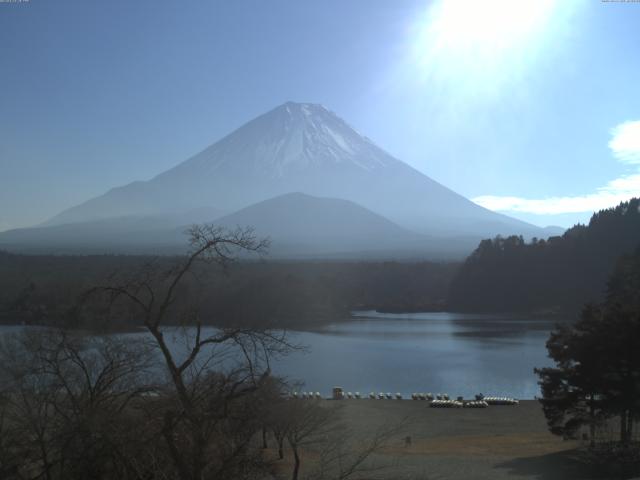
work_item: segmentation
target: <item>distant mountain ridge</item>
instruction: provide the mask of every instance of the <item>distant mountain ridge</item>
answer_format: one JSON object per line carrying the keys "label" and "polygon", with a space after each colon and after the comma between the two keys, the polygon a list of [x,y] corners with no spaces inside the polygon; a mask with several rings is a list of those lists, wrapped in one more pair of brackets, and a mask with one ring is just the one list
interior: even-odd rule
{"label": "distant mountain ridge", "polygon": [[468,234],[479,236],[515,233],[530,235],[542,234],[541,229],[521,221],[485,209],[443,186],[385,152],[334,114],[320,105],[288,102],[254,119],[188,160],[146,182],[137,182],[113,189],[101,196],[62,212],[47,223],[51,225],[133,214],[156,214],[210,206],[229,212],[287,193],[300,192],[320,197],[341,198],[355,202],[406,228],[435,235]]}
{"label": "distant mountain ridge", "polygon": [[[415,233],[401,227],[381,216],[347,200],[315,197],[300,193],[290,193],[257,203],[233,213],[213,220],[215,224],[232,230],[238,227],[252,226],[257,236],[271,239],[269,255],[275,258],[397,258],[407,259],[428,257],[443,259],[459,258],[472,249],[478,241],[472,238],[441,239]],[[14,230],[0,234],[0,248],[16,251],[35,253],[76,253],[93,254],[97,253],[176,254],[186,251],[186,233],[190,224],[167,225],[167,217],[129,216]]]}
{"label": "distant mountain ridge", "polygon": [[[172,236],[167,233],[179,225],[216,221],[227,215],[255,226],[258,234],[271,234],[280,239],[280,245],[315,245],[322,251],[319,239],[332,244],[331,251],[349,251],[356,245],[377,250],[419,247],[420,252],[442,251],[442,245],[448,241],[460,255],[467,254],[480,239],[497,235],[521,234],[527,237],[545,237],[550,232],[527,223],[487,210],[438,183],[382,150],[322,105],[288,102],[252,120],[196,155],[148,181],[140,181],[116,188],[60,213],[36,229],[23,229],[0,234],[0,245],[39,245],[44,249],[50,240],[61,246],[72,239],[75,245],[82,239],[124,246],[129,242],[143,248],[147,224],[149,245],[157,245],[160,238],[173,242]],[[284,238],[286,229],[279,232],[280,214],[274,204],[294,212],[292,197],[285,197],[294,193],[312,211],[334,211],[337,220],[320,222],[317,229],[308,223],[304,229],[293,229],[295,222],[290,214],[286,222],[291,229],[289,241]],[[377,246],[354,232],[353,225],[361,225],[364,232],[374,224],[384,226],[385,236],[370,235]],[[301,237],[302,231],[315,232],[316,240]],[[391,242],[389,231],[404,232]],[[269,215],[248,214],[266,208]],[[343,201],[344,210],[334,208],[338,201]],[[347,212],[354,217],[347,220]]]}
{"label": "distant mountain ridge", "polygon": [[455,243],[433,242],[430,237],[414,233],[395,224],[387,219],[348,200],[315,197],[297,192],[280,196],[252,205],[230,215],[216,219],[216,224],[232,229],[238,226],[250,225],[261,235],[268,235],[272,242],[270,250],[273,256],[292,255],[303,257],[322,255],[326,256],[363,255],[392,255],[396,257],[407,257],[424,254],[429,244],[431,253],[441,257],[453,258],[462,255],[464,251],[471,247],[471,242],[459,241]]}

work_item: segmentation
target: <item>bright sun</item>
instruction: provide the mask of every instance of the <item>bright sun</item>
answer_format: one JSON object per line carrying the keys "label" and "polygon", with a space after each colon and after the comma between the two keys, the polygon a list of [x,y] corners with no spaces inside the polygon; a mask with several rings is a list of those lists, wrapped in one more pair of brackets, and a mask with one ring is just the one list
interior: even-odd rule
{"label": "bright sun", "polygon": [[557,4],[556,0],[435,0],[417,27],[417,37],[414,41],[414,63],[418,64],[423,74],[433,77],[497,77],[503,69],[517,68],[531,56],[536,44],[540,42],[544,33],[548,29],[553,12]]}

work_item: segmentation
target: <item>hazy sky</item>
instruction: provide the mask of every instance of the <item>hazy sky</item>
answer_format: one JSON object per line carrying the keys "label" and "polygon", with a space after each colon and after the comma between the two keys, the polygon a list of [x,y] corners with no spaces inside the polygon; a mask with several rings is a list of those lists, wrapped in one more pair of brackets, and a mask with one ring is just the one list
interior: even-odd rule
{"label": "hazy sky", "polygon": [[640,193],[640,3],[587,0],[551,0],[345,1],[255,0],[201,1],[113,0],[107,1],[17,0],[0,5],[0,230],[33,224],[115,186],[151,177],[191,156],[253,117],[288,100],[322,103],[380,146],[445,185],[486,206],[538,224],[568,225],[589,218],[591,211]]}

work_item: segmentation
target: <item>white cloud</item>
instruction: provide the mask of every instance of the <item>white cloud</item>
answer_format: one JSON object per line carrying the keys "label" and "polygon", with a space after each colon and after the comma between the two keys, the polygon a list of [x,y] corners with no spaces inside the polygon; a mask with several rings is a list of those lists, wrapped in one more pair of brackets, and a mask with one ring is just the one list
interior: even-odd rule
{"label": "white cloud", "polygon": [[611,132],[613,137],[608,145],[617,159],[623,163],[636,164],[640,164],[640,121],[627,121],[613,128]]}
{"label": "white cloud", "polygon": [[[633,174],[626,175],[610,181],[602,187],[598,188],[594,193],[576,196],[552,197],[541,199],[529,199],[512,196],[497,196],[487,195],[476,197],[473,201],[491,210],[529,213],[541,215],[550,215],[568,213],[591,212],[614,206],[635,196],[640,196],[640,171]],[[612,138],[608,145],[615,157],[622,163],[640,165],[640,121],[627,121],[611,129]]]}

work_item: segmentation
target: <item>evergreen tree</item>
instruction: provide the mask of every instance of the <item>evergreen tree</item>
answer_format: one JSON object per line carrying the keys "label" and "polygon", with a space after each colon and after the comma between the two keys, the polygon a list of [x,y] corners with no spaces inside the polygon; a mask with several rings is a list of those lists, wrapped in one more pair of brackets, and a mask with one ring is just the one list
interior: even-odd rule
{"label": "evergreen tree", "polygon": [[640,415],[640,350],[638,343],[640,339],[640,250],[634,256],[622,258],[610,280],[606,300],[601,306],[586,306],[577,324],[570,326],[562,326],[552,333],[547,343],[549,355],[556,363],[556,367],[537,369],[543,396],[541,401],[551,432],[571,438],[584,425],[590,425],[592,443],[594,436],[594,428],[598,421],[617,416],[620,422],[620,443],[628,444],[632,439],[634,422]]}
{"label": "evergreen tree", "polygon": [[602,301],[607,280],[620,256],[631,254],[640,242],[640,199],[634,198],[615,207],[595,213],[587,226],[577,225],[569,229],[561,236],[551,237],[546,240],[533,239],[526,243],[522,237],[513,236],[505,238],[501,237],[481,241],[478,247],[463,264],[454,278],[449,289],[448,302],[450,308],[461,311],[487,311],[491,312],[508,311],[545,311],[571,313],[578,313],[585,302],[591,300]]}

